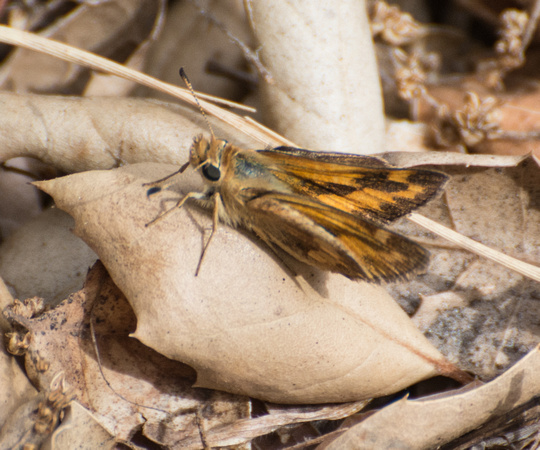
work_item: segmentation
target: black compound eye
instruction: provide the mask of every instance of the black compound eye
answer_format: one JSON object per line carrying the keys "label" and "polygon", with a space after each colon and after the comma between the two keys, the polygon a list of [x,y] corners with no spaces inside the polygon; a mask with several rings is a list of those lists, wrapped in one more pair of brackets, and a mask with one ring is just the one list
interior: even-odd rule
{"label": "black compound eye", "polygon": [[204,177],[211,181],[218,181],[221,175],[220,169],[217,167],[211,164],[207,164],[202,167],[202,173]]}

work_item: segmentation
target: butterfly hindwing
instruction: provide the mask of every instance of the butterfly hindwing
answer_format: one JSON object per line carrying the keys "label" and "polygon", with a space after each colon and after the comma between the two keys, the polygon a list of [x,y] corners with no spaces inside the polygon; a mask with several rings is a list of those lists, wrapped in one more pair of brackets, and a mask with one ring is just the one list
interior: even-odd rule
{"label": "butterfly hindwing", "polygon": [[311,199],[294,195],[278,193],[269,193],[250,200],[246,206],[251,215],[250,227],[265,241],[279,247],[297,259],[322,269],[341,273],[352,279],[361,279],[374,282],[402,279],[424,267],[428,260],[428,252],[414,242],[370,222],[335,209]]}

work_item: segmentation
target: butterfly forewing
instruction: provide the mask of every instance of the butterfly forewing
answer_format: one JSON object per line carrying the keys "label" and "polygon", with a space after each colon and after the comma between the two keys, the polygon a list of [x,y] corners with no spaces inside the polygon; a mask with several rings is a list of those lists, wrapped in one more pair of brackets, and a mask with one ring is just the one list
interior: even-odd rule
{"label": "butterfly forewing", "polygon": [[288,184],[295,193],[309,197],[334,208],[380,223],[386,223],[407,214],[425,203],[441,191],[448,177],[440,172],[418,169],[402,169],[390,168],[377,158],[353,155],[345,155],[333,153],[314,152],[286,147],[281,147],[277,149],[258,151],[270,161],[269,169],[275,177]]}

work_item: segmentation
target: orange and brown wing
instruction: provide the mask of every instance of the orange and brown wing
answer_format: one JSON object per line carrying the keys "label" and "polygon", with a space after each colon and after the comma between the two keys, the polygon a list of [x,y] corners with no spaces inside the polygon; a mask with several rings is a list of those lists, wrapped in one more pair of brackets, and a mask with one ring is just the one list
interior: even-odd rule
{"label": "orange and brown wing", "polygon": [[286,147],[257,151],[269,161],[269,169],[275,177],[288,185],[297,194],[307,196],[327,205],[353,215],[367,218],[378,223],[387,223],[409,213],[424,204],[440,192],[449,178],[441,172],[419,169],[399,169],[387,167],[383,161],[373,157],[309,151]]}
{"label": "orange and brown wing", "polygon": [[294,195],[269,193],[248,201],[246,213],[250,214],[249,225],[263,240],[280,248],[299,260],[322,269],[340,273],[352,279],[360,279],[373,282],[388,281],[403,279],[425,267],[428,261],[428,252],[417,244],[395,233],[381,228],[370,222],[327,206],[311,199]]}

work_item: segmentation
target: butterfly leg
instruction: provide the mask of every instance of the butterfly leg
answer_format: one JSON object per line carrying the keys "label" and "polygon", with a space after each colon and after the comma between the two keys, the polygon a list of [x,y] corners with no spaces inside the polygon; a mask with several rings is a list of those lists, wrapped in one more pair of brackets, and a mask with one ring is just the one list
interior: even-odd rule
{"label": "butterfly leg", "polygon": [[219,219],[219,209],[222,204],[221,199],[219,192],[215,192],[211,197],[214,203],[212,232],[201,253],[200,259],[196,269],[195,276],[198,276],[204,257],[209,246],[213,238],[218,227]]}
{"label": "butterfly leg", "polygon": [[178,201],[175,206],[161,213],[152,220],[144,225],[147,227],[153,224],[162,219],[173,211],[181,208],[188,199],[192,198],[200,200],[207,200],[206,194],[195,192],[190,192]]}
{"label": "butterfly leg", "polygon": [[172,184],[172,182],[164,183],[172,178],[178,174],[182,173],[186,170],[190,163],[184,164],[180,169],[162,178],[152,182],[144,183],[143,182],[143,186],[150,186],[147,191],[147,195],[148,197],[162,190]]}

